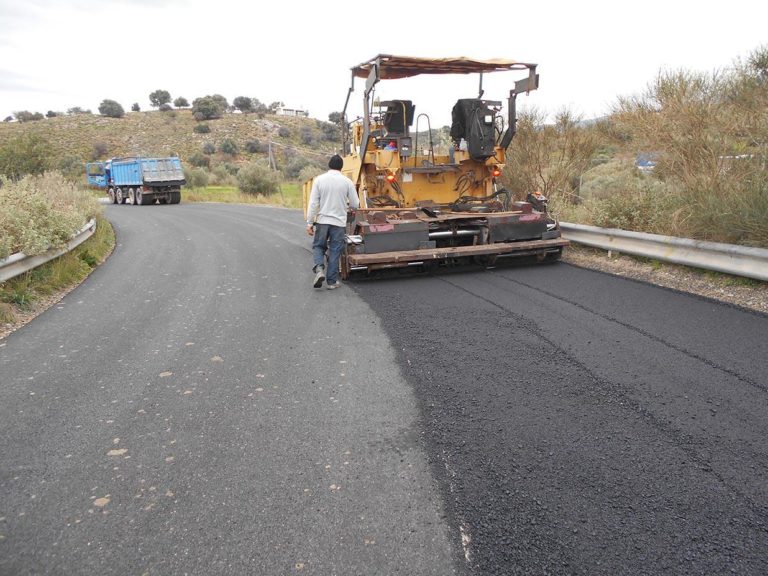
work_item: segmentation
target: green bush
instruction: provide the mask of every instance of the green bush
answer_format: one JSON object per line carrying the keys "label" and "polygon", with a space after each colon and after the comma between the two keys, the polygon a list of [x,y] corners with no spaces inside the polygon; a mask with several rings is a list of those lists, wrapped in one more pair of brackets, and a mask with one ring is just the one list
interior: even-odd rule
{"label": "green bush", "polygon": [[195,152],[189,157],[187,161],[193,166],[202,168],[202,166],[206,168],[210,166],[210,158],[209,156],[199,152]]}
{"label": "green bush", "polygon": [[229,171],[227,169],[225,165],[219,165],[211,170],[209,182],[210,185],[227,186],[231,186],[236,187],[238,184],[236,177]]}
{"label": "green bush", "polygon": [[50,168],[50,160],[52,156],[52,148],[49,142],[41,136],[34,134],[24,134],[0,146],[0,174],[13,180],[17,180],[26,175],[40,175]]}
{"label": "green bush", "polygon": [[203,168],[189,168],[184,170],[185,177],[188,187],[193,188],[203,188],[207,186],[209,182],[209,175]]}
{"label": "green bush", "polygon": [[288,138],[291,136],[291,132],[289,128],[283,126],[281,127],[280,127],[278,131],[278,135],[282,138]]}
{"label": "green bush", "polygon": [[238,187],[243,193],[248,194],[268,196],[279,192],[279,183],[275,173],[271,171],[267,168],[254,163],[250,163],[241,167],[238,173],[237,178]]}
{"label": "green bush", "polygon": [[246,142],[245,146],[245,150],[249,153],[264,153],[268,151],[267,145],[262,145],[258,139],[254,139]]}
{"label": "green bush", "polygon": [[206,96],[201,98],[197,98],[193,101],[192,108],[193,117],[197,120],[203,120],[221,118],[226,108],[226,100],[223,102],[219,99],[213,96]]}
{"label": "green bush", "polygon": [[33,113],[25,110],[21,111],[13,112],[19,122],[28,122],[40,120],[44,119],[44,115],[42,113],[38,112]]}
{"label": "green bush", "polygon": [[149,98],[150,102],[153,107],[160,107],[168,104],[171,100],[171,96],[169,92],[165,90],[156,90],[149,94]]}
{"label": "green bush", "polygon": [[324,172],[324,170],[318,166],[314,164],[310,164],[300,170],[297,180],[302,183],[307,181],[316,177]]}
{"label": "green bush", "polygon": [[211,129],[209,125],[205,123],[197,123],[193,129],[194,132],[199,134],[203,134],[210,133]]}
{"label": "green bush", "polygon": [[251,98],[243,96],[237,96],[233,101],[233,107],[243,113],[254,112],[253,101]]}
{"label": "green bush", "polygon": [[231,139],[227,138],[222,141],[219,147],[219,151],[224,154],[232,156],[236,155],[238,152],[238,147],[236,143]]}
{"label": "green bush", "polygon": [[173,102],[174,106],[177,108],[184,108],[189,107],[189,103],[187,99],[183,97],[177,97]]}
{"label": "green bush", "polygon": [[138,103],[133,103],[131,107],[131,110],[134,112],[138,112],[140,111],[140,107]]}
{"label": "green bush", "polygon": [[99,106],[99,113],[105,116],[115,118],[122,118],[125,114],[123,107],[117,102],[109,99],[105,99]]}
{"label": "green bush", "polygon": [[0,260],[16,252],[23,252],[28,255],[38,254],[52,247],[61,247],[90,219],[99,214],[101,209],[97,199],[88,191],[80,189],[57,172],[48,172],[38,176],[27,176],[17,181],[6,179],[0,180]]}
{"label": "green bush", "polygon": [[216,149],[215,145],[211,142],[205,142],[202,146],[202,150],[204,154],[210,155],[215,153]]}

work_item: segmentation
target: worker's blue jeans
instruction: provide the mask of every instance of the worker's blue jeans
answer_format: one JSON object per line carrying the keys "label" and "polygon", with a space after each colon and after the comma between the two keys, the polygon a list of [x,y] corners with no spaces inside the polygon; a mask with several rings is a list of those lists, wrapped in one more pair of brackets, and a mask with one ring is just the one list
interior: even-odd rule
{"label": "worker's blue jeans", "polygon": [[[345,228],[341,226],[337,226],[328,224],[316,224],[313,243],[314,270],[319,265],[326,266],[326,280],[327,284],[334,284],[338,281],[340,257],[344,248],[345,238]],[[325,263],[326,250],[327,252],[327,267]]]}

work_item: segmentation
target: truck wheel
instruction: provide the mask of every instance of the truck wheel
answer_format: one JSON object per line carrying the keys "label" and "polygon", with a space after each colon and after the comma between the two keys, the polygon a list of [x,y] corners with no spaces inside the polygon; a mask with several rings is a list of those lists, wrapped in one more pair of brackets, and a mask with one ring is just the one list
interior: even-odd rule
{"label": "truck wheel", "polygon": [[115,204],[117,203],[115,192],[113,188],[109,188],[108,193],[110,203]]}
{"label": "truck wheel", "polygon": [[122,189],[120,188],[116,188],[115,193],[116,199],[116,203],[119,204],[124,204],[126,199],[124,198]]}
{"label": "truck wheel", "polygon": [[135,189],[131,188],[127,191],[128,198],[130,199],[131,204],[136,205],[137,205],[135,193]]}
{"label": "truck wheel", "polygon": [[178,192],[173,192],[171,196],[171,203],[174,204],[179,204],[181,200],[181,193],[177,191]]}
{"label": "truck wheel", "polygon": [[145,203],[145,199],[141,189],[136,189],[134,199],[135,197],[135,203],[138,205],[144,205]]}

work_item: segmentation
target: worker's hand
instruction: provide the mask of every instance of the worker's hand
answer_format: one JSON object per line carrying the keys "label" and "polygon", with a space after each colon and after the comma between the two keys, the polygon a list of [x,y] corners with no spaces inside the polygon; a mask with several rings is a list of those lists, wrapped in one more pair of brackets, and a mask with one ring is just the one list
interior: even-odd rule
{"label": "worker's hand", "polygon": [[307,226],[307,234],[310,236],[314,236],[314,226],[310,224],[310,225]]}

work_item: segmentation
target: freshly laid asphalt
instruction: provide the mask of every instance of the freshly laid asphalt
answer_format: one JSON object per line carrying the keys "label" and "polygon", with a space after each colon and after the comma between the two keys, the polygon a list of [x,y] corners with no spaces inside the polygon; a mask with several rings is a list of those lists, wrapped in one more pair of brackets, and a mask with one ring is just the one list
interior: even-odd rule
{"label": "freshly laid asphalt", "polygon": [[336,291],[312,290],[310,243],[297,211],[251,206],[185,204],[174,206],[108,206],[106,213],[119,235],[115,253],[60,303],[0,343],[0,574],[313,574],[317,575],[692,574],[768,574],[768,361],[768,317],[733,307],[564,264],[523,266],[346,284]]}
{"label": "freshly laid asphalt", "polygon": [[768,317],[640,283],[558,263],[365,284],[356,289],[380,317],[398,355],[405,377],[415,389],[433,471],[440,484],[455,543],[464,547],[466,574],[768,574]]}

